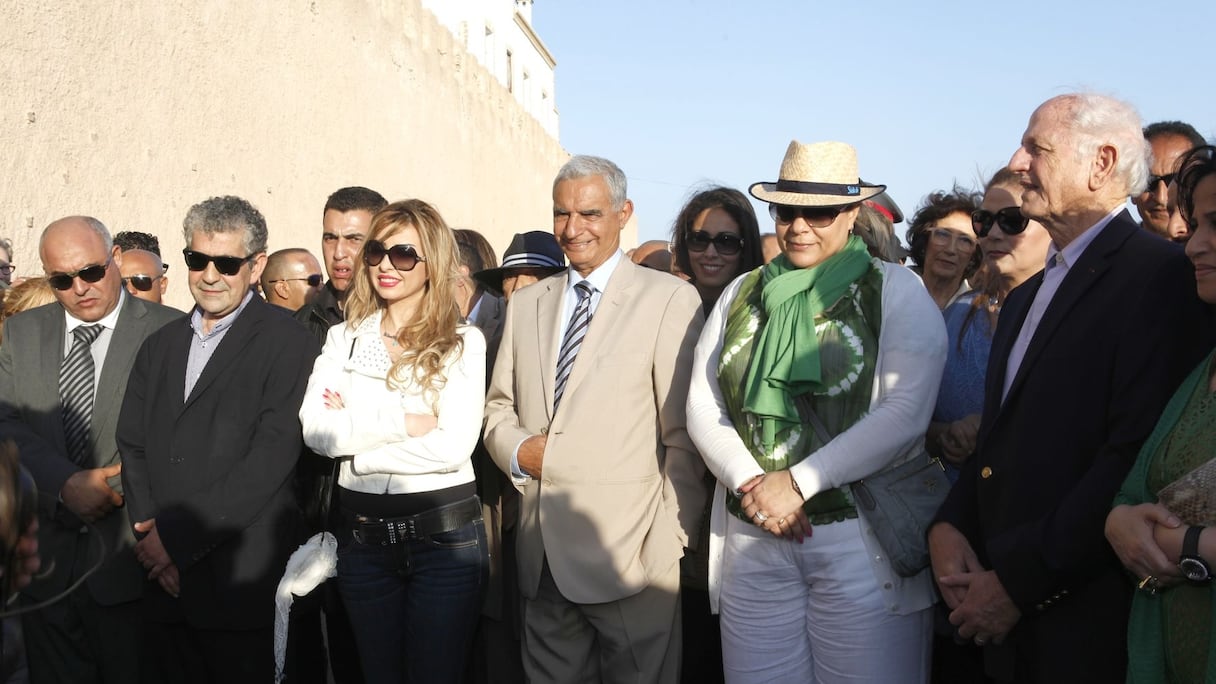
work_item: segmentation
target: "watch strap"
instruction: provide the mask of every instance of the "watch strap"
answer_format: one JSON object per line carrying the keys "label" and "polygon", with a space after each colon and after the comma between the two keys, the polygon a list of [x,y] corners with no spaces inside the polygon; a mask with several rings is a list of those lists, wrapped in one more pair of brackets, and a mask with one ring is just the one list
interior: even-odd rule
{"label": "watch strap", "polygon": [[1201,526],[1190,526],[1187,530],[1185,534],[1181,551],[1181,556],[1186,557],[1201,558],[1198,552],[1199,538],[1204,528]]}

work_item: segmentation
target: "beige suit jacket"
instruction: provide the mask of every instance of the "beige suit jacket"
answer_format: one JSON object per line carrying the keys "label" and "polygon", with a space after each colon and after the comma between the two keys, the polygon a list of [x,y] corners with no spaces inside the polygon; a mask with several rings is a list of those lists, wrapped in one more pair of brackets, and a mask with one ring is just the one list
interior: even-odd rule
{"label": "beige suit jacket", "polygon": [[514,293],[508,308],[504,330],[487,399],[485,443],[498,466],[510,476],[512,458],[519,444],[532,435],[548,434],[541,479],[516,485],[521,494],[517,552],[521,593],[527,598],[535,598],[545,557],[559,591],[575,604],[614,601],[636,594],[676,563],[699,525],[705,493],[700,481],[705,467],[685,431],[685,403],[694,348],[704,321],[696,289],[673,276],[645,269],[621,258],[606,287],[575,362],[558,413],[553,415],[555,368],[569,270]]}

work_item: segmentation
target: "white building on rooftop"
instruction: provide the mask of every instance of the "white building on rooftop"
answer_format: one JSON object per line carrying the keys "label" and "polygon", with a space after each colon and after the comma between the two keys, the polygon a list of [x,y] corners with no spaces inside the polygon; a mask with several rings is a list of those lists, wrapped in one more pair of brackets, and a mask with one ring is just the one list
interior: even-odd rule
{"label": "white building on rooftop", "polygon": [[560,135],[554,93],[554,74],[555,60],[531,27],[532,0],[422,0],[423,7],[430,11],[503,86],[508,90],[527,112],[539,121],[545,131],[556,139]]}

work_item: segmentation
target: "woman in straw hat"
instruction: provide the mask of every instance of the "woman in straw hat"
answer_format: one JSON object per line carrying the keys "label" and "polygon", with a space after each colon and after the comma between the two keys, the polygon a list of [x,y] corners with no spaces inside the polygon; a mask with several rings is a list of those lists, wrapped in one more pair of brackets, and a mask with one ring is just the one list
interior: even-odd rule
{"label": "woman in straw hat", "polygon": [[[906,578],[897,575],[847,486],[915,456],[923,442],[946,355],[946,334],[940,313],[915,275],[903,267],[873,259],[851,230],[861,202],[882,192],[885,186],[860,183],[854,148],[838,141],[805,145],[795,141],[789,146],[776,183],[754,183],[750,194],[769,203],[782,253],[768,265],[732,281],[711,311],[697,349],[688,404],[688,430],[718,481],[712,515],[710,586],[712,604],[721,614],[725,674],[729,682],[818,681],[921,682],[928,676],[934,593],[927,570]],[[812,411],[823,425],[823,437],[804,420]]]}

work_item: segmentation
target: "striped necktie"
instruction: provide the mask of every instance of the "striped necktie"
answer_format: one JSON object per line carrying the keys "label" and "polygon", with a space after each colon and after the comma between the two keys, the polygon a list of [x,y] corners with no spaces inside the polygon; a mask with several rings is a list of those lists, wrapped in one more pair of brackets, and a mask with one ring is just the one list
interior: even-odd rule
{"label": "striped necktie", "polygon": [[575,359],[580,349],[592,316],[591,303],[593,287],[585,281],[581,281],[575,285],[578,300],[564,335],[560,349],[556,369],[554,397],[554,414],[559,406]]}
{"label": "striped necktie", "polygon": [[78,326],[72,331],[74,338],[72,346],[61,367],[59,378],[59,386],[61,402],[61,412],[68,455],[77,465],[86,465],[88,461],[88,445],[94,399],[94,383],[95,367],[91,352],[91,345],[104,329],[101,325]]}

